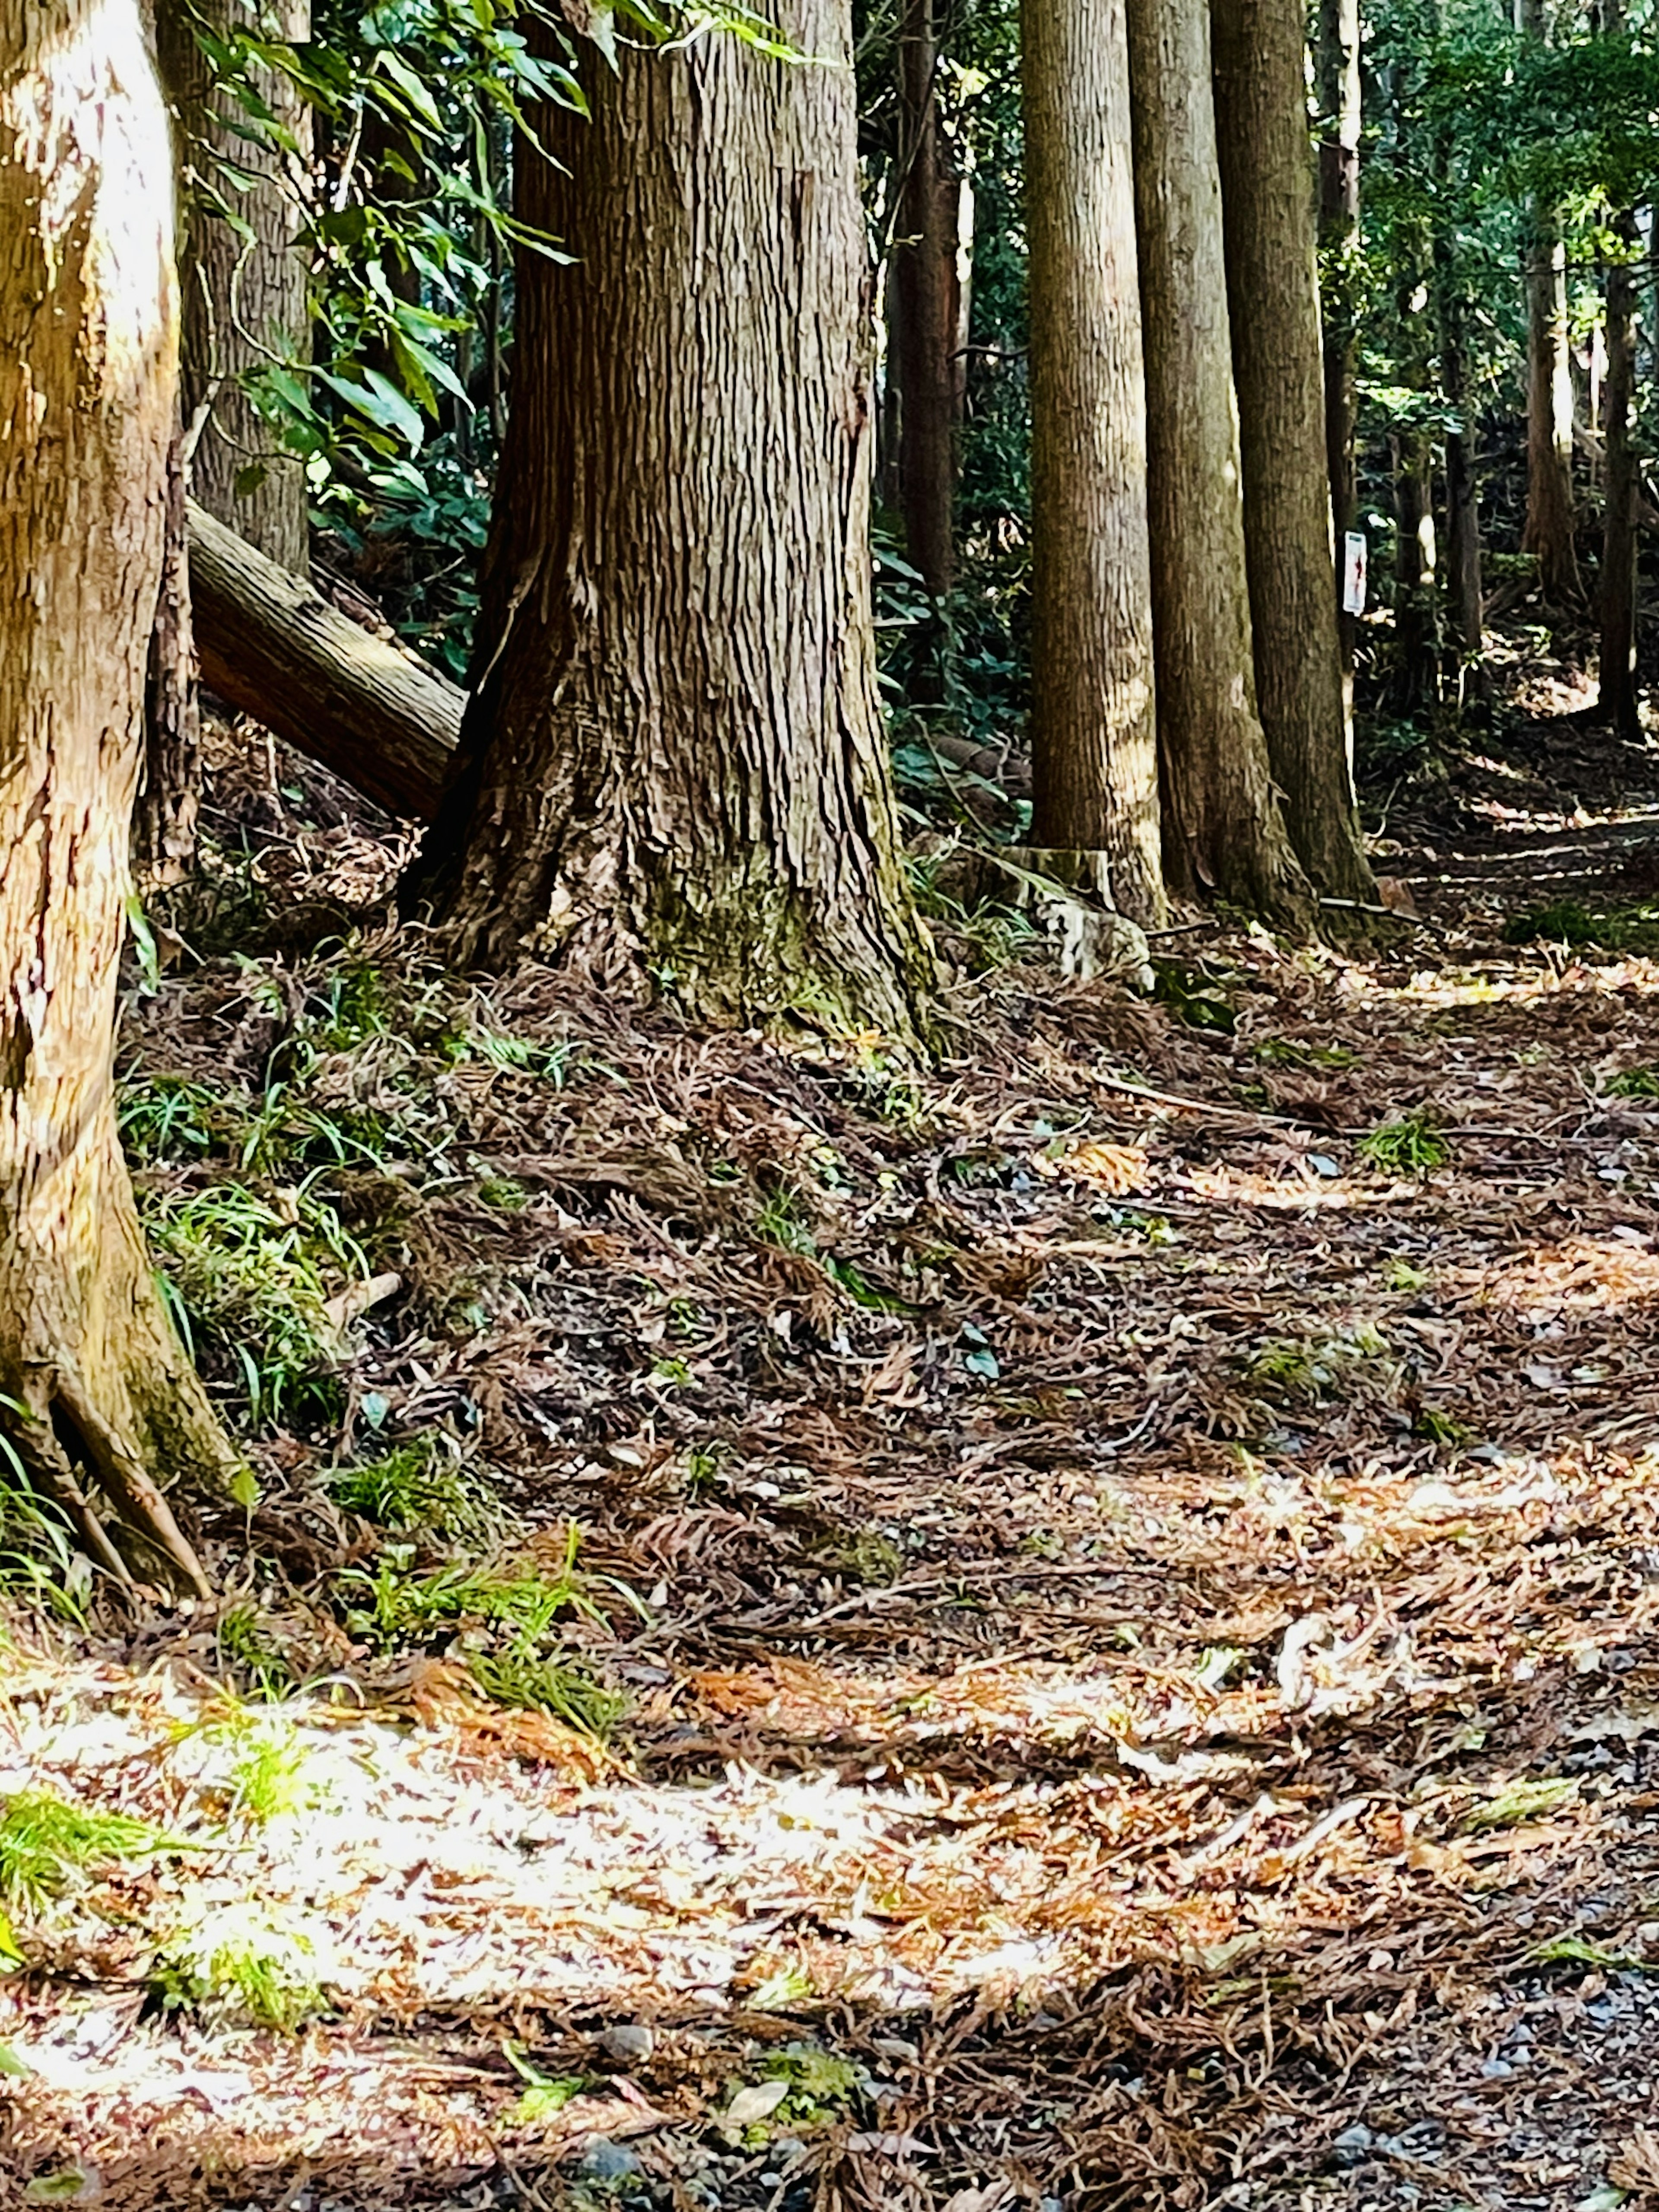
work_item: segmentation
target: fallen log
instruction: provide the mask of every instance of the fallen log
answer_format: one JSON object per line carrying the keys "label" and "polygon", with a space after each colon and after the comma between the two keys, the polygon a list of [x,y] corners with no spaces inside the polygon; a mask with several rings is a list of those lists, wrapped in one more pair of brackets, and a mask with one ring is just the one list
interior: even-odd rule
{"label": "fallen log", "polygon": [[395,814],[429,820],[434,816],[449,761],[458,742],[466,694],[426,664],[359,627],[323,599],[313,586],[276,565],[192,501],[188,509],[190,577],[196,641],[203,685]]}
{"label": "fallen log", "polygon": [[[306,581],[285,571],[191,501],[188,508],[191,594],[201,681],[208,689],[395,814],[428,821],[434,817],[459,736],[467,695],[420,659],[358,626]],[[1009,750],[943,732],[930,732],[925,741],[944,762],[1001,786],[1014,798],[1030,792],[1030,762]]]}

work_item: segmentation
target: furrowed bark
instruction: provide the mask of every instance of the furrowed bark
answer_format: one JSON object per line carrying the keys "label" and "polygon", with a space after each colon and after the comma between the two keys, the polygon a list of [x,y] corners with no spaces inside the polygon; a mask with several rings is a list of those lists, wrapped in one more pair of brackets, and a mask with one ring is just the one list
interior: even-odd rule
{"label": "furrowed bark", "polygon": [[[1573,398],[1567,316],[1565,254],[1557,212],[1534,200],[1530,208],[1526,261],[1528,325],[1528,499],[1522,548],[1535,556],[1545,600],[1558,605],[1577,600],[1583,593],[1576,553],[1572,481]],[[1514,22],[1517,35],[1540,43],[1546,37],[1544,0],[1514,0]]]}
{"label": "furrowed bark", "polygon": [[179,884],[188,874],[195,857],[200,781],[200,728],[189,576],[185,460],[181,426],[175,421],[167,460],[165,539],[161,575],[149,645],[145,707],[146,742],[144,767],[133,836],[134,860],[146,890]]}
{"label": "furrowed bark", "polygon": [[1608,368],[1605,409],[1605,512],[1600,604],[1600,713],[1621,735],[1634,738],[1639,733],[1636,613],[1639,469],[1632,434],[1637,336],[1635,259],[1641,239],[1634,214],[1627,210],[1616,216],[1613,229],[1632,258],[1608,266],[1606,282],[1606,321]]}
{"label": "furrowed bark", "polygon": [[495,966],[523,950],[575,964],[617,987],[665,986],[696,1018],[911,1032],[932,965],[905,887],[874,683],[867,549],[870,274],[857,187],[849,25],[839,0],[798,0],[781,27],[811,66],[774,61],[735,39],[622,56],[618,73],[592,73],[592,119],[538,110],[534,129],[555,160],[520,149],[519,213],[579,257],[569,270],[521,252],[513,402],[483,591],[473,693],[457,777],[406,896],[453,925],[458,957]]}
{"label": "furrowed bark", "polygon": [[[1319,101],[1326,127],[1319,149],[1320,210],[1319,240],[1324,254],[1321,296],[1327,459],[1335,551],[1340,552],[1358,517],[1355,465],[1357,329],[1355,265],[1358,246],[1360,205],[1360,149],[1363,110],[1358,0],[1320,0],[1316,59]],[[1339,610],[1347,745],[1352,754],[1355,617]]]}
{"label": "furrowed bark", "polygon": [[1028,0],[1022,15],[1022,72],[1026,135],[1031,332],[1033,568],[1032,708],[1033,842],[1040,847],[1105,854],[1114,906],[1146,927],[1164,921],[1146,477],[1146,404],[1122,0]]}
{"label": "furrowed bark", "polygon": [[1189,898],[1212,890],[1251,911],[1294,927],[1310,925],[1315,897],[1291,846],[1273,787],[1256,702],[1240,484],[1239,433],[1233,382],[1206,0],[1128,0],[1127,15],[1139,267],[1147,389],[1149,511],[1165,877],[1171,890]]}
{"label": "furrowed bark", "polygon": [[1334,566],[1316,257],[1316,184],[1307,129],[1304,11],[1300,0],[1212,0],[1215,94],[1234,374],[1239,404],[1246,552],[1257,696],[1271,767],[1292,844],[1311,881],[1324,893],[1371,902],[1377,894],[1361,838],[1352,779]]}
{"label": "furrowed bark", "polygon": [[178,360],[167,125],[138,0],[3,0],[0,101],[0,417],[9,427],[0,468],[0,1382],[12,1438],[36,1483],[60,1502],[88,1552],[112,1571],[204,1590],[204,1575],[162,1495],[166,1485],[223,1484],[234,1459],[165,1315],[144,1249],[117,1134],[112,1079],[113,1019],[134,800],[142,754],[146,659],[162,563]]}
{"label": "furrowed bark", "polygon": [[954,506],[957,427],[966,388],[962,287],[958,266],[961,183],[950,167],[939,113],[933,0],[906,0],[898,44],[901,158],[908,158],[898,206],[892,264],[894,357],[892,366],[899,401],[898,486],[908,555],[937,602],[946,599],[954,583]]}
{"label": "furrowed bark", "polygon": [[[182,413],[192,447],[189,489],[205,508],[293,574],[308,569],[308,498],[302,463],[284,451],[249,398],[246,379],[271,361],[310,358],[306,264],[298,249],[304,165],[249,134],[253,127],[230,95],[217,91],[196,32],[257,27],[267,36],[301,44],[309,37],[310,0],[271,0],[246,9],[230,0],[156,0],[159,58],[174,118],[181,181],[179,256],[182,297]],[[310,110],[283,71],[259,67],[253,72],[256,93],[303,148],[310,143]],[[226,218],[222,204],[252,233],[246,237]]]}

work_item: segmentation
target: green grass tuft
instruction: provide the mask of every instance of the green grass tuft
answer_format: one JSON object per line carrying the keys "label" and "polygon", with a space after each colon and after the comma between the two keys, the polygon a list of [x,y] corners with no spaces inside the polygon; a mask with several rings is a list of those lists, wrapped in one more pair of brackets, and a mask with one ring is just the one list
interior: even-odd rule
{"label": "green grass tuft", "polygon": [[469,1656],[470,1669],[481,1691],[494,1703],[507,1710],[542,1711],[602,1743],[608,1743],[629,1709],[629,1700],[623,1693],[605,1688],[580,1664],[555,1654],[539,1654],[514,1648],[500,1654],[476,1653]]}
{"label": "green grass tuft", "polygon": [[1355,1149],[1375,1167],[1387,1174],[1425,1176],[1447,1163],[1451,1150],[1429,1111],[1419,1108],[1359,1137]]}
{"label": "green grass tuft", "polygon": [[1641,1065],[1619,1071],[1607,1079],[1605,1086],[1606,1095],[1639,1098],[1659,1098],[1659,1066]]}
{"label": "green grass tuft", "polygon": [[456,1541],[483,1542],[495,1535],[500,1525],[499,1508],[488,1486],[447,1455],[442,1440],[427,1436],[396,1447],[375,1461],[335,1473],[328,1481],[329,1495],[337,1505],[396,1534],[430,1530]]}
{"label": "green grass tuft", "polygon": [[188,1848],[140,1820],[78,1804],[44,1791],[31,1791],[0,1800],[0,1897],[9,1905],[36,1908],[69,1887],[77,1876],[95,1874],[125,1862],[153,1856],[160,1851]]}

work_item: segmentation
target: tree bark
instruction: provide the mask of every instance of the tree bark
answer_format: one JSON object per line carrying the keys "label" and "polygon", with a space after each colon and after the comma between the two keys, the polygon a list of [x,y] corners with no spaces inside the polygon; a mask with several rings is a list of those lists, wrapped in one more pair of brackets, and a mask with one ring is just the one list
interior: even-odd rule
{"label": "tree bark", "polygon": [[9,1429],[32,1476],[64,1507],[88,1553],[110,1570],[204,1589],[203,1571],[161,1494],[166,1482],[222,1482],[233,1456],[161,1309],[115,1131],[112,1024],[132,809],[142,750],[146,658],[162,562],[168,447],[175,417],[176,328],[167,125],[138,0],[5,0],[0,116],[0,419],[8,425],[0,495],[0,1375]]}
{"label": "tree bark", "polygon": [[1033,559],[1031,718],[1035,845],[1105,854],[1114,906],[1146,927],[1164,919],[1146,476],[1146,392],[1137,268],[1123,0],[1028,0],[1021,14],[1030,312]]}
{"label": "tree bark", "polygon": [[[1445,432],[1444,459],[1449,606],[1458,660],[1457,693],[1460,707],[1472,692],[1484,696],[1484,600],[1476,433],[1468,386],[1467,333],[1470,311],[1457,264],[1454,239],[1443,222],[1436,230],[1433,257],[1441,337],[1441,389],[1451,417]],[[1443,186],[1449,177],[1451,150],[1449,137],[1442,137],[1437,149],[1437,183]]]}
{"label": "tree bark", "polygon": [[937,602],[945,599],[953,586],[956,439],[965,387],[959,243],[961,184],[948,159],[939,112],[934,0],[906,0],[898,40],[900,159],[904,164],[891,268],[894,379],[898,398],[898,491],[908,555]]}
{"label": "tree bark", "polygon": [[376,803],[404,817],[432,819],[460,730],[466,696],[428,665],[358,627],[323,599],[310,584],[282,570],[192,502],[190,511],[190,544],[197,645],[203,682],[210,690],[342,776]]}
{"label": "tree bark", "polygon": [[1635,258],[1641,246],[1635,214],[1626,210],[1614,218],[1613,230],[1632,258],[1609,265],[1605,281],[1607,375],[1605,399],[1605,513],[1601,583],[1600,712],[1621,736],[1638,736],[1636,608],[1639,466],[1632,433],[1635,383],[1637,330]]}
{"label": "tree bark", "polygon": [[148,658],[145,704],[145,759],[133,836],[134,859],[145,888],[163,888],[184,881],[195,858],[200,782],[200,728],[188,560],[185,454],[177,410],[168,452],[163,562]]}
{"label": "tree bark", "polygon": [[[282,572],[198,507],[190,514],[196,620],[206,682],[216,695],[396,815],[428,822],[435,817],[459,736],[468,696],[428,662],[365,631],[320,599],[313,587]],[[945,762],[1001,787],[1010,799],[1030,796],[1032,769],[1028,756],[933,728],[925,743]]]}
{"label": "tree bark", "polygon": [[[1583,595],[1575,547],[1575,517],[1571,477],[1573,398],[1567,319],[1565,248],[1556,212],[1534,201],[1531,207],[1526,267],[1528,322],[1528,497],[1522,549],[1537,556],[1539,578],[1547,601],[1559,605]],[[1544,0],[1514,0],[1516,32],[1522,38],[1540,42],[1545,37]]]}
{"label": "tree bark", "polygon": [[1212,0],[1215,98],[1233,367],[1239,409],[1245,540],[1257,697],[1272,769],[1292,844],[1308,875],[1322,892],[1368,902],[1377,896],[1359,831],[1349,747],[1334,572],[1316,252],[1316,185],[1307,126],[1304,29],[1301,0]]}
{"label": "tree bark", "polygon": [[1149,514],[1165,877],[1172,890],[1188,897],[1212,889],[1247,909],[1296,927],[1311,919],[1313,896],[1289,842],[1271,778],[1255,695],[1240,485],[1239,434],[1233,384],[1206,0],[1128,0],[1127,15],[1139,253],[1147,389]]}
{"label": "tree bark", "polygon": [[1427,428],[1410,424],[1394,436],[1396,530],[1395,626],[1397,649],[1393,702],[1402,715],[1410,716],[1437,700],[1439,635],[1437,593],[1438,561],[1432,496],[1433,438]]}
{"label": "tree bark", "polygon": [[[304,179],[300,165],[258,138],[229,95],[217,93],[195,27],[222,33],[254,21],[270,35],[299,44],[309,36],[309,0],[158,0],[157,23],[161,69],[174,118],[181,165],[182,408],[187,438],[194,440],[189,489],[204,507],[289,571],[303,575],[308,566],[308,494],[301,459],[283,451],[249,397],[246,378],[270,362],[310,357],[307,271],[298,247]],[[282,126],[308,144],[310,111],[284,73],[260,68],[254,86]],[[243,237],[220,210],[222,204],[252,231]]]}
{"label": "tree bark", "polygon": [[529,250],[519,257],[513,404],[482,593],[474,690],[457,778],[410,888],[453,926],[459,959],[498,964],[523,947],[621,982],[655,979],[697,1018],[753,1023],[797,1014],[821,1025],[910,1032],[931,959],[905,887],[873,674],[868,539],[870,273],[857,185],[849,26],[839,0],[797,0],[782,28],[811,67],[771,59],[733,38],[621,57],[618,72],[593,71],[592,120],[541,108],[533,125],[551,161],[520,147],[519,213],[580,257],[568,271]]}
{"label": "tree bark", "polygon": [[[1320,243],[1323,252],[1321,301],[1326,447],[1334,553],[1343,557],[1346,537],[1356,528],[1358,509],[1354,448],[1358,415],[1356,389],[1358,312],[1356,269],[1359,246],[1360,157],[1363,111],[1358,0],[1320,0],[1316,58],[1319,105],[1328,125],[1319,149]],[[1338,594],[1338,631],[1342,673],[1346,750],[1352,761],[1356,617],[1341,607]]]}

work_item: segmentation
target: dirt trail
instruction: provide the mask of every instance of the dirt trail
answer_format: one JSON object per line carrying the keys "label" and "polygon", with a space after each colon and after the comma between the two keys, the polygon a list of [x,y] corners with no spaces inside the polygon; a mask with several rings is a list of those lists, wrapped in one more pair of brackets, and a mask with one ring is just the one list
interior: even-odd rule
{"label": "dirt trail", "polygon": [[[1584,840],[1572,895],[1605,903],[1607,852],[1638,835],[1553,785],[1554,820],[1506,827],[1484,771],[1396,861],[1434,925],[1357,960],[1213,933],[1182,939],[1156,1007],[1013,964],[958,983],[947,1003],[961,1048],[933,1073],[682,1034],[529,976],[483,999],[419,972],[407,939],[351,955],[388,1018],[345,1024],[340,960],[205,966],[133,1011],[131,1097],[256,1101],[277,1054],[287,1112],[378,1116],[375,1158],[315,1172],[401,1295],[353,1324],[340,1419],[266,1424],[261,1507],[220,1532],[234,1601],[80,1632],[17,1620],[0,1704],[0,1796],[40,1788],[140,1817],[160,1838],[11,1918],[21,1966],[0,1984],[0,2178],[115,2208],[544,2204],[823,2208],[1607,2207],[1659,2184],[1652,2047],[1659,1955],[1659,963],[1500,937],[1550,855],[1509,840]],[[461,1437],[552,1562],[578,1522],[587,1602],[564,1619],[571,1656],[630,1707],[610,1745],[477,1693],[478,1623],[377,1644],[362,1595],[387,1539],[326,1499],[326,1470],[399,1437]],[[158,1221],[226,1180],[230,1145],[200,1101],[155,1139],[143,1180]],[[257,1957],[298,2032],[252,2027],[228,1955]],[[247,1705],[249,1622],[306,1687]],[[293,1159],[244,1178],[256,1198],[301,1188]]]}

